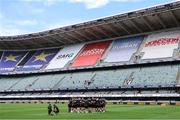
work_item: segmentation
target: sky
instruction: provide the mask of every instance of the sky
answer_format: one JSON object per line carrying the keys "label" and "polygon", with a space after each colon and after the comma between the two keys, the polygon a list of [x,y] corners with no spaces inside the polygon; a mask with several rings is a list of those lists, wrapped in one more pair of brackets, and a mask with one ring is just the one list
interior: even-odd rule
{"label": "sky", "polygon": [[0,36],[5,36],[18,35],[32,33],[39,32],[52,29],[84,22],[94,20],[99,18],[103,18],[109,16],[120,14],[127,12],[145,8],[150,7],[155,5],[168,3],[174,1],[180,1],[178,0],[0,0]]}

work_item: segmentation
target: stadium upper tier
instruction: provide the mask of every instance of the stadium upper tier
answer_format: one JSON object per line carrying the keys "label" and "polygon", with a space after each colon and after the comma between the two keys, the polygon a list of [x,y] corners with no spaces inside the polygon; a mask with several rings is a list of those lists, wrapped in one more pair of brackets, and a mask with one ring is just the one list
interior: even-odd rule
{"label": "stadium upper tier", "polygon": [[121,38],[112,40],[96,42],[86,43],[81,43],[77,44],[69,45],[59,48],[43,49],[27,51],[4,51],[0,52],[0,58],[1,56],[0,65],[0,74],[16,74],[38,72],[59,71],[80,69],[91,68],[103,67],[108,66],[116,66],[138,64],[142,64],[152,62],[175,61],[179,61],[180,57],[179,40],[180,42],[180,30],[176,28],[176,30],[156,32],[145,36],[143,35],[137,35],[139,36]]}
{"label": "stadium upper tier", "polygon": [[142,35],[146,35],[154,31],[160,30],[180,27],[180,1],[179,1],[167,4],[139,10],[122,14],[95,20],[79,24],[69,26],[65,27],[42,32],[23,35],[11,36],[1,36],[0,39],[0,49],[3,50],[20,50],[35,49],[51,47],[56,47],[63,46],[71,44],[104,40],[114,39],[118,37],[122,37],[137,34]]}

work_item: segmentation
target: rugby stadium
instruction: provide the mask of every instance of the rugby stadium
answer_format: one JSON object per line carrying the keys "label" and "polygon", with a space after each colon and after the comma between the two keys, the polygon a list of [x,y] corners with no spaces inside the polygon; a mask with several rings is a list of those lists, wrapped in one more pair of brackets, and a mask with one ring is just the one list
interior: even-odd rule
{"label": "rugby stadium", "polygon": [[[75,119],[79,120],[84,119],[158,119],[180,119],[180,41],[180,1],[177,1],[144,9],[108,17],[69,26],[36,33],[12,36],[1,36],[0,41],[0,119],[17,119]],[[84,98],[82,99],[95,98],[106,100],[106,111],[101,113],[97,112],[91,113],[74,113],[68,112],[68,101],[75,98]],[[48,116],[47,111],[48,103],[55,103],[59,106],[60,112],[57,116]]]}

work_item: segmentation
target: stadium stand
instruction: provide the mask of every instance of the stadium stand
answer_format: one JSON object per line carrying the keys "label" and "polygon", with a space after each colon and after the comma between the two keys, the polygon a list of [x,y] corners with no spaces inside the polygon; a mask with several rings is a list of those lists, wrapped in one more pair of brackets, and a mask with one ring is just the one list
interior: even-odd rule
{"label": "stadium stand", "polygon": [[[58,99],[56,98],[66,99],[70,97],[85,97],[89,96],[94,97],[102,96],[108,99],[137,99],[135,100],[144,99],[156,100],[159,99],[168,99],[179,100],[180,92],[179,88],[180,84],[180,66],[179,62],[180,58],[179,50],[180,32],[179,23],[180,17],[178,13],[180,12],[180,2],[175,2],[172,4],[168,4],[164,6],[156,7],[149,9],[142,10],[126,14],[119,15],[95,21],[53,30],[39,33],[12,37],[11,39],[15,41],[23,39],[28,43],[24,43],[24,47],[17,43],[22,50],[18,50],[19,47],[13,45],[7,41],[8,37],[0,37],[0,46],[2,43],[0,54],[0,99]],[[98,27],[97,38],[91,34],[86,36],[85,32],[82,28],[87,30],[93,27],[93,25],[99,25]],[[149,13],[157,14],[166,19],[168,24],[160,25],[156,20],[158,16],[154,15],[149,15]],[[110,30],[104,30],[107,23],[109,27],[111,26],[116,26],[119,31],[117,33],[113,27]],[[39,40],[43,47],[37,44],[31,44],[33,39]],[[139,18],[138,16],[144,17],[144,13],[149,22]],[[1,41],[5,40],[8,44],[6,49]],[[135,24],[131,25],[127,21],[137,22],[137,28]],[[76,33],[81,33],[84,37],[76,37]],[[97,26],[93,29],[88,31],[96,31]],[[59,38],[62,34],[64,36],[59,39]],[[64,34],[65,31],[69,34]],[[75,36],[72,38],[69,36]]]}
{"label": "stadium stand", "polygon": [[[167,87],[179,85],[178,79],[179,70],[179,66],[177,65],[167,65],[165,66],[156,66],[132,68],[118,69],[113,70],[93,71],[84,72],[66,73],[57,74],[43,75],[36,75],[25,77],[16,78],[14,81],[12,77],[11,79],[1,78],[1,79],[5,79],[4,81],[1,80],[1,88],[4,88],[4,90],[22,90],[20,91],[27,90],[48,90],[50,89],[55,90],[59,89],[63,90],[70,89],[68,90],[85,89],[103,89],[108,88],[131,87],[135,87],[139,88],[144,87]],[[22,80],[17,80],[20,79]]]}
{"label": "stadium stand", "polygon": [[7,78],[3,79],[5,78],[0,78],[0,84],[1,82],[0,86],[0,90],[8,90],[9,89],[20,81],[22,78],[17,79],[19,78],[16,79],[12,78]]}
{"label": "stadium stand", "polygon": [[10,89],[13,90],[25,90],[30,88],[28,87],[31,87],[34,83],[35,85],[35,82],[40,78],[35,77],[37,76],[34,76],[30,77],[25,77],[22,79]]}

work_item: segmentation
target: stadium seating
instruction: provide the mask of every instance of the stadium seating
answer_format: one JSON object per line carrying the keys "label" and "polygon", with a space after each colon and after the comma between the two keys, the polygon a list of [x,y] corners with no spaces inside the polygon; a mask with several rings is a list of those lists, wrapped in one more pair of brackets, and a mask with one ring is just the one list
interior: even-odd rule
{"label": "stadium seating", "polygon": [[160,66],[158,67],[146,67],[141,69],[135,74],[134,75],[134,79],[131,85],[136,86],[152,86],[156,87],[161,86],[166,86],[175,85],[176,83],[176,79],[178,72],[178,66]]}
{"label": "stadium seating", "polygon": [[65,74],[65,78],[59,83],[60,84],[56,86],[56,90],[57,88],[62,89],[84,89],[85,87],[85,81],[87,81],[91,80],[93,76],[93,72],[82,72],[84,73],[79,73]]}
{"label": "stadium seating", "polygon": [[[17,51],[13,51],[3,52],[0,63],[0,73],[14,74],[19,73],[23,74],[27,70],[39,72],[52,70],[59,71],[60,69],[69,70],[69,72],[54,74],[51,73],[39,75],[37,74],[10,77],[8,76],[0,76],[0,90],[15,90],[13,91],[22,90],[39,90],[50,89],[55,90],[62,89],[60,90],[75,89],[93,89],[116,88],[128,88],[135,87],[139,88],[144,87],[166,87],[171,86],[180,85],[180,73],[179,69],[180,65],[178,63],[173,65],[172,64],[160,65],[160,64],[156,66],[152,65],[147,65],[139,67],[127,67],[131,62],[137,63],[136,59],[131,57],[137,57],[134,55],[142,55],[138,58],[143,64],[143,61],[156,61],[160,59],[169,60],[169,58],[173,58],[173,50],[178,51],[179,47],[178,48],[180,33],[179,29],[174,31],[169,31],[157,33],[153,33],[144,38],[144,36],[139,36],[127,38],[123,38],[112,41],[99,42],[95,43],[87,43],[78,44],[67,46],[61,49],[51,49],[37,50],[33,52],[22,51],[22,52]],[[75,69],[75,70],[79,68],[84,69],[87,67],[98,67],[117,66],[117,67],[112,69],[106,70],[92,70],[77,72],[79,71],[71,71],[71,69]],[[118,63],[123,63],[119,67]],[[17,59],[18,56],[22,56],[20,57]]]}
{"label": "stadium seating", "polygon": [[34,83],[35,85],[35,82],[39,79],[36,75],[34,76],[23,77],[23,79],[22,79],[15,85],[10,89],[12,90],[29,90]]}
{"label": "stadium seating", "polygon": [[21,79],[22,79],[24,78],[19,78],[15,79],[10,77],[11,78],[0,78],[0,90],[8,90],[18,83],[18,81],[19,83]]}
{"label": "stadium seating", "polygon": [[158,86],[165,87],[179,85],[179,65],[165,65],[161,66],[150,66],[146,67],[126,68],[121,68],[113,70],[93,71],[66,73],[53,74],[41,75],[34,75],[23,77],[18,77],[15,79],[6,77],[2,77],[0,80],[0,90],[31,90],[50,89],[55,90],[59,89],[63,90],[72,89],[72,90],[77,89],[94,89],[113,88],[126,87],[124,88],[131,87],[160,87]]}
{"label": "stadium seating", "polygon": [[34,84],[29,88],[34,89],[52,89],[63,77],[63,75],[56,75],[58,76],[52,75],[45,75],[43,76],[39,76],[38,79],[35,84]]}

